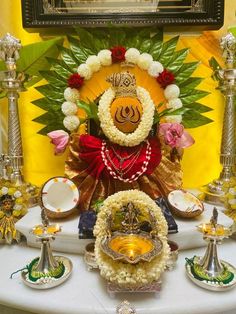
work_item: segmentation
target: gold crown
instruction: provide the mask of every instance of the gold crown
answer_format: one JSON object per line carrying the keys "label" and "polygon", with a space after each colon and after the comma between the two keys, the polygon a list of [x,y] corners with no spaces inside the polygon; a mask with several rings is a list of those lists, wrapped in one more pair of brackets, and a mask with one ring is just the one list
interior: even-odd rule
{"label": "gold crown", "polygon": [[107,78],[107,82],[110,82],[115,90],[116,96],[117,97],[126,97],[128,96],[133,97],[137,97],[136,86],[136,81],[135,76],[127,71],[127,72],[114,73],[110,76]]}

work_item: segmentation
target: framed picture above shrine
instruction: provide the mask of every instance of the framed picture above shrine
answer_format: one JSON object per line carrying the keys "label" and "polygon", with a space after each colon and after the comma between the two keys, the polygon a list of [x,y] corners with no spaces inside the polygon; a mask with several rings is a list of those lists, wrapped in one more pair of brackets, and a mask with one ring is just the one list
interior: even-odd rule
{"label": "framed picture above shrine", "polygon": [[79,25],[80,26],[99,26],[104,27],[109,25],[130,26],[147,26],[152,25],[172,27],[180,26],[207,29],[218,29],[223,25],[224,17],[224,0],[154,0],[133,0],[129,1],[123,0],[33,0],[22,0],[23,25],[25,28],[68,27]]}

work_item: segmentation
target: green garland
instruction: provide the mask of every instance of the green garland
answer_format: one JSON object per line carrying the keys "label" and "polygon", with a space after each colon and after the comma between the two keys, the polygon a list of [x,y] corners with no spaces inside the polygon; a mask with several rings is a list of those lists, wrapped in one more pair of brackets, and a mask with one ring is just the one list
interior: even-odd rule
{"label": "green garland", "polygon": [[[197,102],[210,93],[195,88],[202,82],[203,78],[195,77],[191,77],[200,62],[194,62],[184,63],[189,51],[188,49],[175,50],[178,42],[179,36],[175,37],[165,42],[163,40],[163,31],[150,28],[139,29],[119,28],[110,28],[105,30],[99,29],[93,29],[89,31],[78,27],[76,31],[80,38],[68,36],[69,48],[59,45],[60,58],[47,58],[47,61],[52,65],[50,70],[40,72],[41,76],[49,83],[36,88],[44,97],[32,103],[46,111],[46,112],[33,120],[45,126],[37,133],[44,135],[55,130],[66,130],[63,124],[64,115],[61,110],[61,106],[64,101],[64,90],[68,87],[67,82],[70,75],[76,72],[77,67],[81,64],[85,62],[90,55],[96,55],[100,50],[122,45],[127,48],[136,48],[142,53],[146,52],[152,55],[153,59],[160,62],[164,67],[175,75],[175,81],[178,85],[180,89],[180,98],[184,106],[170,114],[183,114],[182,124],[187,128],[195,128],[213,121],[201,114],[212,110],[212,109]],[[86,103],[82,104],[86,108]]]}

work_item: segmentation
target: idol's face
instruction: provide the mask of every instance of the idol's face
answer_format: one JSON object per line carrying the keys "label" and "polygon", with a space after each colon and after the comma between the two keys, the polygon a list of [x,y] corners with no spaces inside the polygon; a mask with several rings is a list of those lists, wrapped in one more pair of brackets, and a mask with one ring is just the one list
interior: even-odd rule
{"label": "idol's face", "polygon": [[3,202],[2,200],[1,209],[6,212],[11,211],[13,207],[13,203],[12,200],[4,200]]}
{"label": "idol's face", "polygon": [[118,129],[120,131],[124,133],[130,133],[134,132],[137,128],[141,120],[142,114],[142,106],[138,99],[134,97],[120,97],[115,99],[111,105],[110,109],[112,118],[115,125]]}

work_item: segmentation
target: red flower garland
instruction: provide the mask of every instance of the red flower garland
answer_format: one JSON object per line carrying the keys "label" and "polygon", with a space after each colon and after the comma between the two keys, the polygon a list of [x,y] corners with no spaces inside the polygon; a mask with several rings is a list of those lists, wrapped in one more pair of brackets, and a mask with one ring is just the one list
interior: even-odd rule
{"label": "red flower garland", "polygon": [[166,87],[174,82],[175,78],[174,74],[166,69],[164,69],[159,75],[156,79],[159,84],[160,84],[163,89],[167,88]]}
{"label": "red flower garland", "polygon": [[110,50],[112,54],[111,53],[112,59],[112,60],[114,63],[118,62],[125,61],[125,58],[126,48],[122,46],[116,46],[110,49]]}
{"label": "red flower garland", "polygon": [[78,74],[79,73],[75,73],[71,75],[68,79],[68,85],[69,87],[79,89],[83,84],[84,80],[85,79]]}

